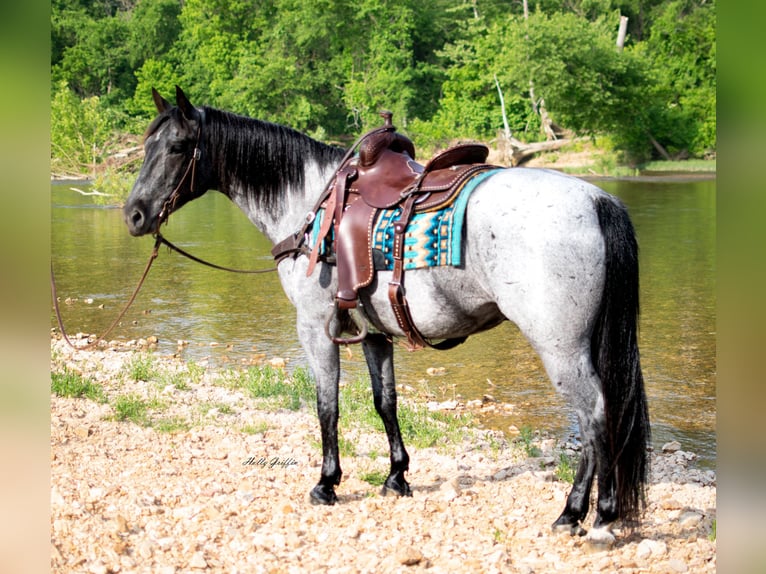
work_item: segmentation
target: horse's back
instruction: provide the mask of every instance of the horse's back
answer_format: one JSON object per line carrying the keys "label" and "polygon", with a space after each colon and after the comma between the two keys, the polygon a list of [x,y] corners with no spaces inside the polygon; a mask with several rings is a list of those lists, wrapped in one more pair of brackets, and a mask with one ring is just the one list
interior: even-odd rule
{"label": "horse's back", "polygon": [[608,196],[601,189],[583,180],[552,171],[529,168],[518,168],[501,171],[479,188],[469,202],[466,216],[465,265],[481,276],[480,280],[491,292],[504,315],[525,330],[533,329],[546,337],[549,331],[561,329],[562,321],[590,322],[597,312],[604,280],[604,240],[595,206],[595,198]]}
{"label": "horse's back", "polygon": [[[599,304],[604,276],[604,242],[595,208],[595,198],[607,194],[588,182],[548,170],[514,168],[497,172],[476,187],[468,203],[465,217],[462,264],[456,267],[435,267],[407,271],[404,276],[408,300],[415,323],[426,337],[438,338],[460,336],[489,328],[507,319],[517,324],[531,341],[553,337],[584,341]],[[381,272],[376,281],[363,296],[366,305],[373,308],[385,331],[396,332],[397,328],[387,301],[388,272]],[[571,325],[572,333],[562,332]]]}

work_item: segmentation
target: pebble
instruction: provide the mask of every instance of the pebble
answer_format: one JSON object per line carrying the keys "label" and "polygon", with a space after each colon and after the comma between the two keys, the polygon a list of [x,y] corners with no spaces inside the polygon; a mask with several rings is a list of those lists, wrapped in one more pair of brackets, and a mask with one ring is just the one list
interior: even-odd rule
{"label": "pebble", "polygon": [[195,569],[204,569],[208,568],[208,564],[204,556],[204,553],[200,551],[196,552],[189,561],[189,567]]}
{"label": "pebble", "polygon": [[[549,525],[562,510],[570,485],[559,480],[545,464],[565,449],[580,452],[573,440],[553,441],[541,434],[533,440],[544,456],[529,459],[511,437],[466,429],[466,441],[458,447],[417,448],[408,444],[412,498],[380,497],[378,488],[360,479],[360,474],[388,467],[386,436],[380,431],[340,428],[342,436],[353,443],[359,455],[342,455],[343,480],[337,488],[338,503],[331,507],[311,505],[308,493],[320,474],[319,424],[310,406],[294,411],[269,411],[256,404],[241,390],[224,385],[212,367],[180,391],[161,394],[163,375],[129,388],[147,401],[159,396],[165,406],[160,416],[189,421],[191,430],[173,433],[158,432],[155,428],[113,421],[109,404],[51,396],[50,413],[51,448],[50,527],[52,571],[63,572],[235,572],[304,572],[319,564],[329,571],[366,572],[617,572],[659,574],[691,572],[705,574],[716,572],[716,541],[708,539],[716,510],[715,472],[695,469],[691,452],[653,453],[647,495],[649,507],[636,534],[618,533],[614,549],[590,554],[584,537],[554,534]],[[74,352],[57,345],[52,371],[59,361],[103,384],[109,401],[125,390],[122,365],[134,354],[148,351],[122,344],[119,353],[108,350]],[[292,457],[298,464],[277,470],[242,464],[248,457]],[[228,405],[237,416],[202,417],[198,405]],[[157,356],[157,367],[172,369],[174,376],[189,371],[183,361]],[[244,423],[266,425],[267,431],[252,436],[240,430]],[[592,511],[583,527],[592,527]]]}
{"label": "pebble", "polygon": [[409,546],[404,549],[397,555],[397,559],[399,563],[406,566],[410,566],[418,564],[423,561],[424,557],[422,553],[415,548]]}

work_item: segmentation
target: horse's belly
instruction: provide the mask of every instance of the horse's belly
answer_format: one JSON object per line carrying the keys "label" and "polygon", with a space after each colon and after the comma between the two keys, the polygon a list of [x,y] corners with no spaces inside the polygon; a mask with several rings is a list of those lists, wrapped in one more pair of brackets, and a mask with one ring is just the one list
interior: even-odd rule
{"label": "horse's belly", "polygon": [[[474,275],[465,268],[444,266],[409,270],[404,273],[404,285],[407,301],[416,327],[426,338],[451,338],[468,335],[494,327],[506,320],[493,299],[476,281]],[[372,285],[361,293],[361,301],[366,314],[377,329],[389,333],[401,333],[388,296],[388,288],[392,272],[380,271]]]}

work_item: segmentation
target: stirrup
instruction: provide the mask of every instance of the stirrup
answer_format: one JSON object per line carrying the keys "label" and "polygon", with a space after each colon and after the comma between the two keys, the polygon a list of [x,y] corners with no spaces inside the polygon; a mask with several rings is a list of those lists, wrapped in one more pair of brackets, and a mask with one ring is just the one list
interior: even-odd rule
{"label": "stirrup", "polygon": [[335,337],[330,332],[330,324],[333,318],[338,315],[338,303],[336,299],[334,303],[334,313],[329,314],[325,326],[325,332],[328,338],[334,343],[340,345],[347,345],[361,343],[366,337],[368,333],[366,320],[360,316],[358,321],[354,316],[354,314],[359,314],[358,308],[353,308],[348,310],[349,316],[354,324],[360,329],[360,333],[354,336],[347,338]]}

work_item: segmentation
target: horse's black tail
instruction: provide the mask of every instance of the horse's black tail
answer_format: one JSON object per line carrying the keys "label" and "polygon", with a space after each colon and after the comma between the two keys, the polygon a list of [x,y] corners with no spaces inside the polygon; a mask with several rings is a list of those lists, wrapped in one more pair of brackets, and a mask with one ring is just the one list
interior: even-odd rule
{"label": "horse's black tail", "polygon": [[638,247],[633,226],[623,205],[615,198],[599,197],[594,201],[605,243],[606,255],[605,259],[606,275],[602,302],[592,336],[592,359],[602,383],[605,412],[607,463],[609,467],[598,472],[613,473],[613,482],[616,486],[617,516],[628,524],[635,524],[645,504],[645,486],[648,473],[647,447],[650,441],[649,415],[638,349],[639,278]]}

